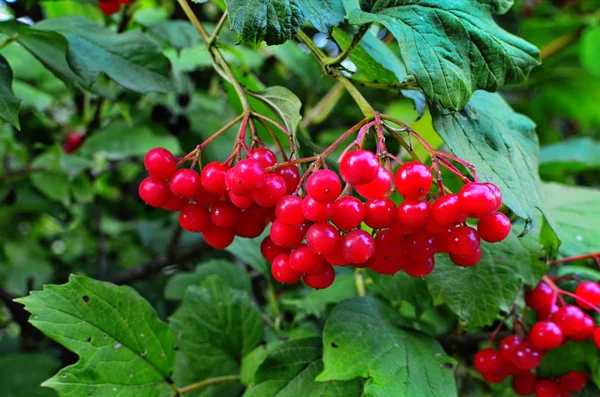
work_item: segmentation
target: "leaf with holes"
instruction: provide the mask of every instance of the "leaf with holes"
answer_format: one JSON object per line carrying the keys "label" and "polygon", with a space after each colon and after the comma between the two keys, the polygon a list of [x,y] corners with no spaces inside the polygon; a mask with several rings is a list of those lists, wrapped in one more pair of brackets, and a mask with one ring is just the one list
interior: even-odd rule
{"label": "leaf with holes", "polygon": [[315,377],[323,370],[323,363],[321,359],[322,351],[322,343],[320,338],[309,338],[284,342],[273,349],[259,367],[254,377],[254,385],[248,388],[243,397],[296,397],[301,395],[305,397],[362,397],[362,381],[358,379],[343,381],[316,382]]}
{"label": "leaf with holes", "polygon": [[539,65],[539,52],[535,46],[505,31],[496,24],[492,16],[492,11],[506,11],[506,1],[448,0],[381,0],[371,2],[372,7],[367,11],[361,9],[359,0],[344,0],[349,22],[356,25],[379,23],[386,27],[396,38],[400,46],[401,57],[409,75],[413,75],[421,88],[430,100],[440,101],[445,108],[457,110],[463,108],[477,89],[495,91],[506,85],[524,81],[533,67]]}
{"label": "leaf with holes", "polygon": [[60,396],[86,395],[109,396],[130,396],[167,397],[173,394],[170,378],[175,358],[175,342],[171,331],[167,325],[160,320],[151,305],[131,288],[93,280],[85,277],[72,275],[66,285],[46,285],[43,290],[31,292],[29,296],[18,299],[32,315],[29,322],[48,336],[79,356],[79,362],[63,369],[42,384],[57,391]]}
{"label": "leaf with holes", "polygon": [[457,396],[453,372],[453,360],[445,355],[439,343],[432,338],[420,333],[399,328],[398,314],[390,308],[370,297],[360,297],[351,299],[341,303],[332,312],[325,325],[323,339],[324,352],[323,356],[324,370],[316,380],[322,381],[329,380],[348,380],[358,378],[367,378],[363,396],[368,397],[402,396],[437,397],[448,397]]}

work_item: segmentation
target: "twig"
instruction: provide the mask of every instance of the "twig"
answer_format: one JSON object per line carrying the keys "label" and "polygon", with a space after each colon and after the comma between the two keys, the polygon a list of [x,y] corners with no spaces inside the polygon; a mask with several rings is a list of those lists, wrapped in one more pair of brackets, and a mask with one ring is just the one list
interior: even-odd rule
{"label": "twig", "polygon": [[589,254],[575,256],[567,257],[555,260],[548,263],[549,266],[572,261],[587,259],[594,259],[600,257],[600,252],[597,252]]}
{"label": "twig", "polygon": [[182,396],[193,391],[201,389],[207,387],[227,383],[231,383],[240,381],[240,375],[232,375],[230,376],[224,376],[211,378],[200,381],[178,389],[175,395],[178,396]]}

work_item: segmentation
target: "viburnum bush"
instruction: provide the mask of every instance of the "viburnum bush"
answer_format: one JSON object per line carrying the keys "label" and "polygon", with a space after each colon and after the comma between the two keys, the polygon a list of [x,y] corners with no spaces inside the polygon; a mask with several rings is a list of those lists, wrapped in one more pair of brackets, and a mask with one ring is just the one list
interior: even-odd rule
{"label": "viburnum bush", "polygon": [[429,0],[223,0],[56,0],[5,2],[0,31],[0,396],[238,397],[480,397],[494,396],[579,397],[600,395],[600,157],[598,105],[600,98],[600,1],[593,1]]}

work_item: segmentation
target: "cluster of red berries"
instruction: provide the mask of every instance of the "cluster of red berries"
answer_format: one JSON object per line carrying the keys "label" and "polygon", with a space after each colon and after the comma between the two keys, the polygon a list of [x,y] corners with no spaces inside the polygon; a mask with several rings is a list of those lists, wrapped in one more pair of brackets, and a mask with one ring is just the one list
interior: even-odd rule
{"label": "cluster of red berries", "polygon": [[533,289],[526,293],[526,304],[532,309],[536,311],[537,321],[529,330],[528,334],[523,338],[513,335],[506,337],[500,341],[498,349],[488,348],[479,351],[476,355],[474,361],[475,368],[482,374],[485,380],[491,383],[501,382],[508,376],[513,376],[512,383],[513,390],[520,395],[534,394],[538,397],[568,397],[570,393],[581,390],[585,387],[588,377],[584,372],[570,372],[557,379],[538,379],[532,371],[540,365],[545,354],[549,351],[569,342],[581,342],[592,338],[597,347],[600,348],[600,327],[596,328],[594,320],[582,310],[596,309],[600,303],[600,285],[594,282],[582,282],[576,289],[574,296],[578,306],[565,304],[561,307],[556,306],[558,291],[542,281]]}
{"label": "cluster of red berries", "polygon": [[84,140],[84,136],[76,132],[69,132],[63,145],[63,151],[66,153],[71,153],[75,151],[83,144]]}
{"label": "cluster of red berries", "polygon": [[[355,189],[358,194],[368,200],[364,203],[354,196],[342,195],[342,183],[337,174],[329,170],[319,170],[311,174],[306,183],[305,198],[290,194],[277,203],[275,218],[268,238],[263,243],[262,253],[272,264],[273,276],[282,283],[295,283],[301,278],[310,286],[324,289],[333,282],[335,275],[332,266],[351,265],[362,268],[367,267],[376,272],[390,275],[402,270],[414,277],[422,277],[434,270],[434,253],[449,253],[452,260],[459,266],[473,266],[481,259],[480,238],[490,242],[502,241],[510,231],[510,222],[504,214],[496,212],[502,203],[501,192],[491,183],[470,183],[464,186],[458,194],[441,195],[434,203],[424,200],[430,191],[433,179],[430,169],[420,162],[409,162],[402,165],[395,174],[395,188],[405,199],[398,207],[389,197],[393,175],[380,163],[377,155],[365,149],[346,152],[339,163],[342,179]],[[481,218],[477,230],[464,224],[467,218]],[[360,228],[362,222],[373,231],[368,232]]]}
{"label": "cluster of red berries", "polygon": [[126,5],[130,3],[132,0],[99,0],[99,7],[102,12],[106,15],[111,15],[116,13],[120,11],[122,5]]}
{"label": "cluster of red berries", "polygon": [[179,223],[184,230],[201,233],[208,244],[217,249],[223,249],[230,245],[236,235],[241,237],[252,238],[258,237],[272,220],[275,206],[280,199],[287,194],[295,191],[300,178],[297,166],[293,165],[281,167],[270,173],[264,171],[278,162],[275,155],[270,149],[260,148],[252,150],[246,158],[239,161],[232,167],[219,162],[206,163],[200,174],[192,169],[177,169],[176,158],[165,148],[154,148],[147,153],[144,160],[145,167],[150,176],[144,179],[139,186],[139,196],[151,206],[179,212]]}

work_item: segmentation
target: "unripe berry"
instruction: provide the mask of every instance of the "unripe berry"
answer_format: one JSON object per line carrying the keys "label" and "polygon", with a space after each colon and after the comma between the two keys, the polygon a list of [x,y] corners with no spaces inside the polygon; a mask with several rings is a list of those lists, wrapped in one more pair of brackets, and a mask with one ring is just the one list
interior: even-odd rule
{"label": "unripe berry", "polygon": [[342,178],[348,183],[352,185],[358,185],[367,183],[373,180],[376,176],[378,171],[379,163],[377,156],[373,152],[366,150],[357,150],[346,152],[342,158],[341,158],[339,167]]}
{"label": "unripe berry", "polygon": [[432,175],[430,169],[422,163],[413,161],[403,164],[398,170],[395,177],[396,188],[398,191],[405,199],[410,200],[418,199],[428,194],[432,184]]}
{"label": "unripe berry", "polygon": [[154,207],[160,207],[166,204],[169,200],[172,195],[168,186],[167,183],[159,179],[152,177],[146,177],[140,184],[138,190],[139,195],[142,200],[148,204]]}
{"label": "unripe berry", "polygon": [[163,148],[153,148],[145,156],[144,161],[144,165],[147,172],[152,176],[158,179],[165,180],[169,179],[176,170],[176,162],[171,152]]}
{"label": "unripe berry", "polygon": [[333,171],[327,170],[319,170],[311,174],[306,183],[306,190],[309,196],[319,203],[327,204],[332,203],[337,199],[341,192],[341,182],[338,176]]}
{"label": "unripe berry", "polygon": [[175,195],[190,198],[194,198],[202,188],[200,176],[196,171],[189,169],[180,169],[175,171],[171,177],[169,184],[171,190]]}

